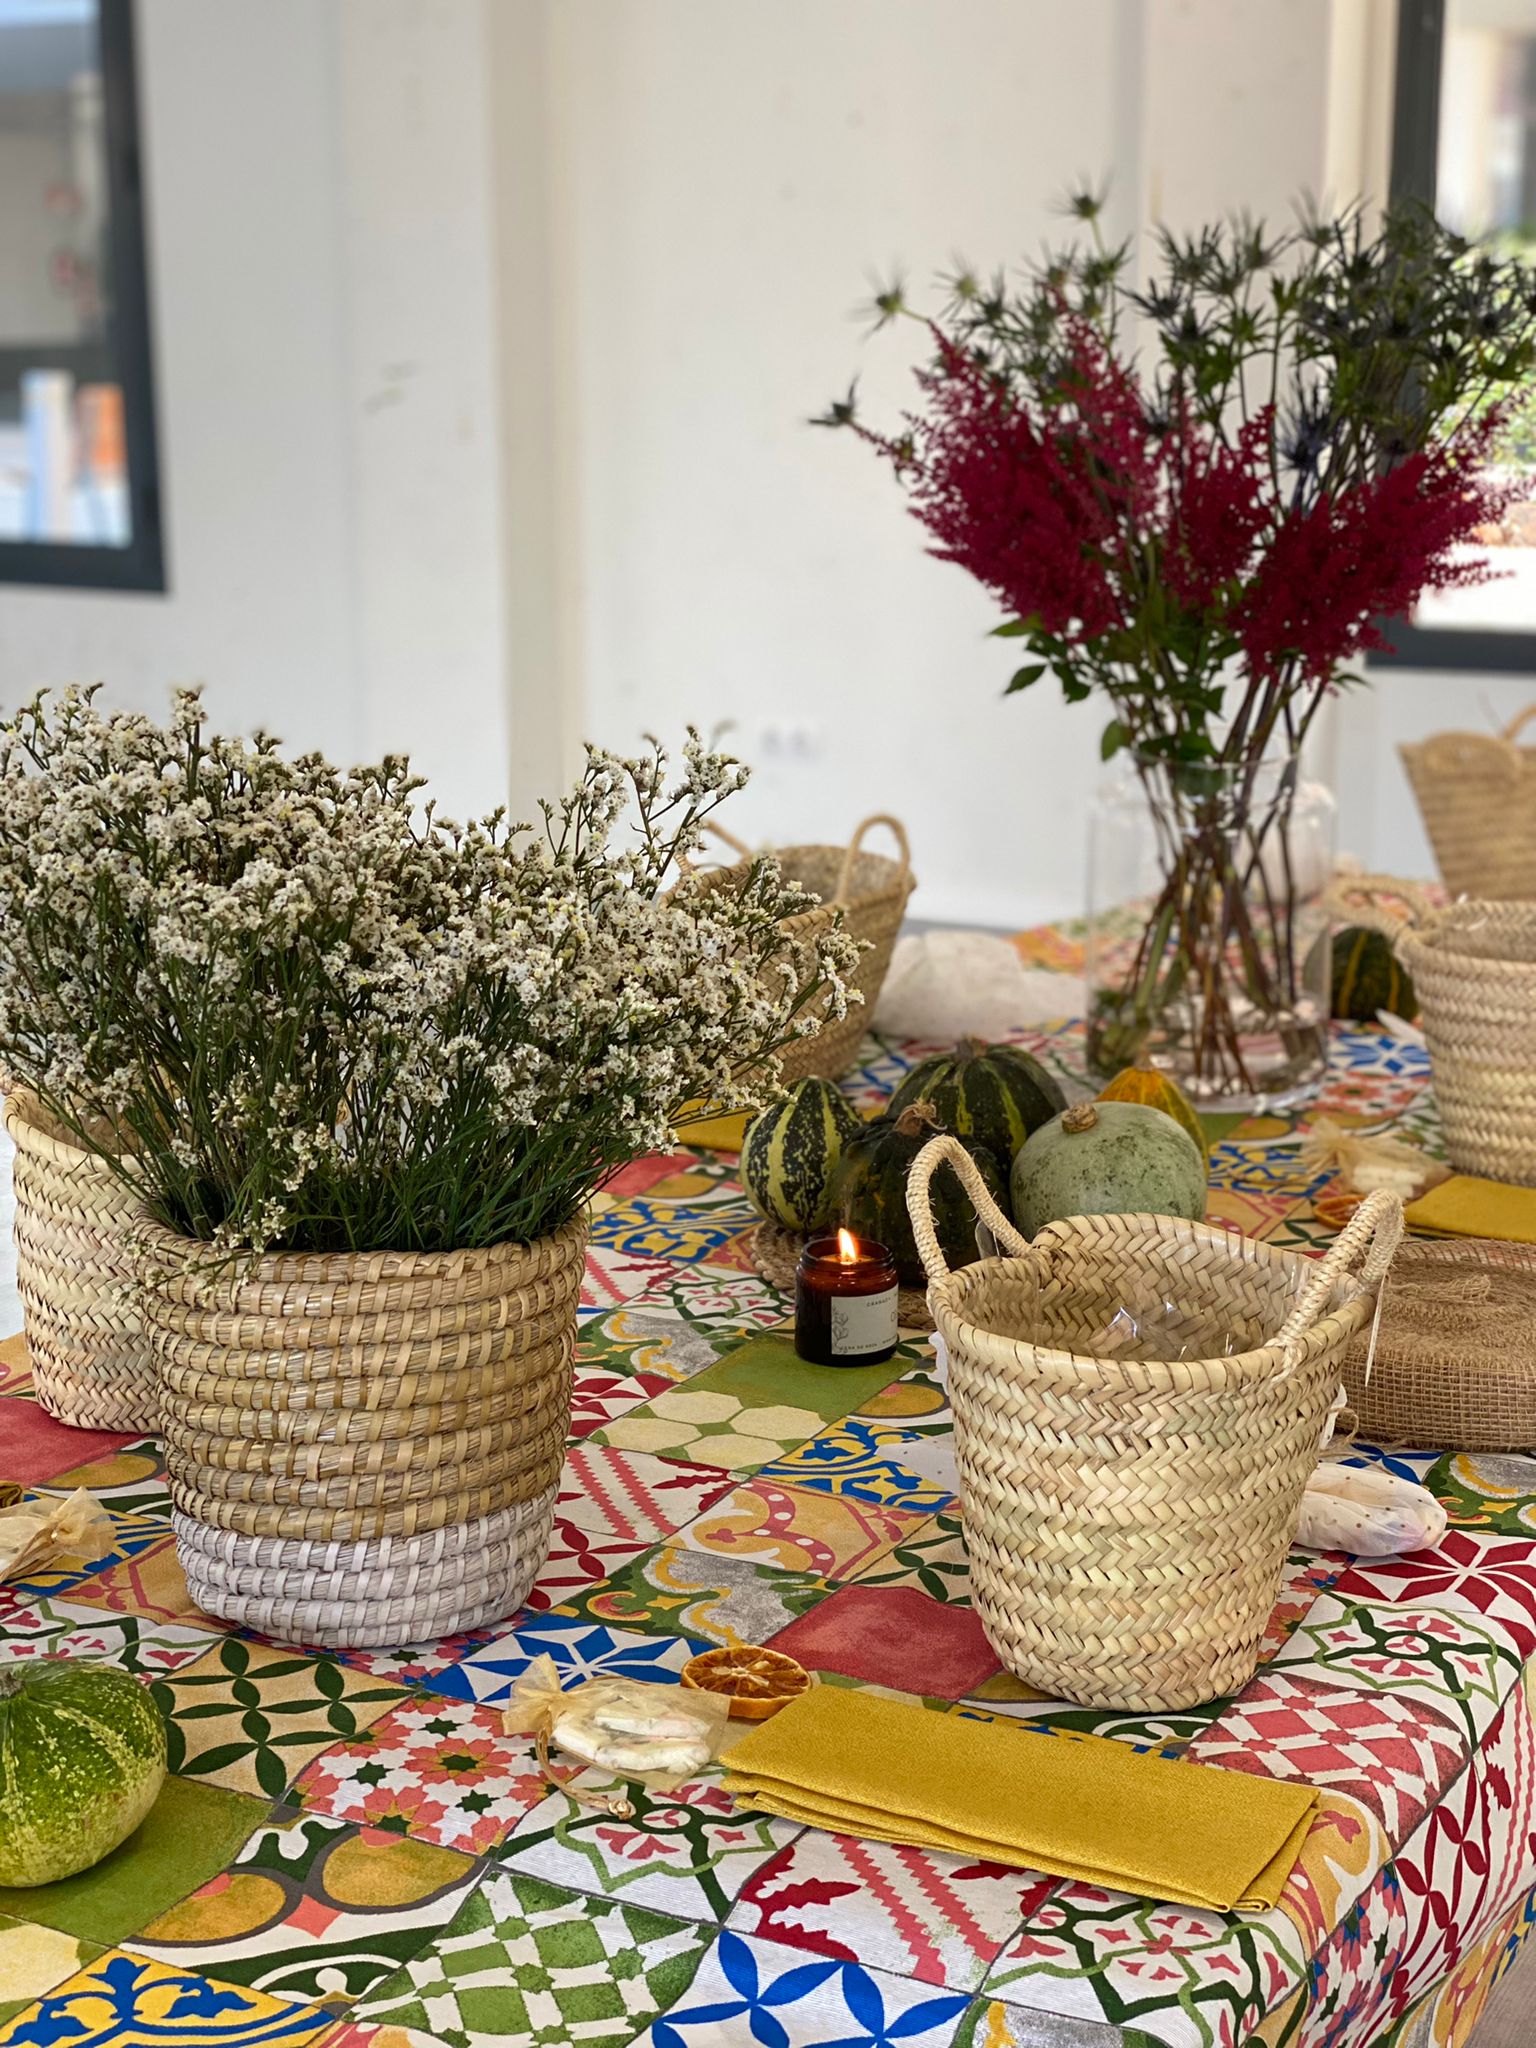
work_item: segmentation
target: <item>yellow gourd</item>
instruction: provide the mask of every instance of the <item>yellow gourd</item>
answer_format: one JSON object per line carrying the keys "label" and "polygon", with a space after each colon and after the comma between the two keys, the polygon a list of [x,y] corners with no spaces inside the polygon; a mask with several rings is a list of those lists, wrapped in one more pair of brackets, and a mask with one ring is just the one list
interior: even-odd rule
{"label": "yellow gourd", "polygon": [[1170,1077],[1156,1069],[1132,1066],[1123,1070],[1100,1091],[1097,1100],[1138,1103],[1159,1109],[1180,1125],[1199,1147],[1202,1157],[1208,1156],[1208,1144],[1203,1125],[1188,1098]]}

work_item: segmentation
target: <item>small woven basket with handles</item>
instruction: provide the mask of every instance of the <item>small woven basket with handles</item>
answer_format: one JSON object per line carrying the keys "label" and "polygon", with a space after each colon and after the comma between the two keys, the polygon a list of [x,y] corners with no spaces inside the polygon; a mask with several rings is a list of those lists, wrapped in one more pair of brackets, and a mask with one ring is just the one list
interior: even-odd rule
{"label": "small woven basket with handles", "polygon": [[[1317,1262],[1212,1228],[1160,1215],[1090,1215],[1050,1224],[1029,1243],[1000,1212],[958,1141],[941,1135],[925,1146],[910,1170],[907,1198],[937,1326],[946,1346],[973,1600],[987,1637],[1008,1671],[1048,1695],[1097,1708],[1179,1710],[1237,1691],[1252,1676],[1351,1340],[1372,1322],[1377,1286],[1402,1234],[1401,1204],[1392,1194],[1370,1194],[1324,1259]],[[927,1187],[943,1165],[959,1173],[983,1223],[1006,1254],[950,1272],[933,1230]],[[1128,1331],[1154,1322],[1158,1340],[1113,1356],[1110,1324]],[[1245,1347],[1208,1356],[1218,1337]],[[1145,1356],[1188,1348],[1192,1356]]]}
{"label": "small woven basket with handles", "polygon": [[1507,1182],[1536,1186],[1536,902],[1463,900],[1435,908],[1415,884],[1377,874],[1336,879],[1328,894],[1329,908],[1341,919],[1385,932],[1415,984],[1449,1159],[1458,1170]]}
{"label": "small woven basket with handles", "polygon": [[1519,713],[1499,735],[1464,732],[1445,732],[1399,749],[1444,881],[1450,892],[1485,899],[1536,899],[1536,745],[1516,745],[1519,734],[1536,715],[1536,703]]}
{"label": "small woven basket with handles", "polygon": [[[844,1019],[826,1019],[817,1035],[793,1041],[779,1054],[784,1086],[806,1078],[837,1079],[849,1070],[871,1025],[908,900],[915,885],[906,830],[895,817],[875,813],[860,823],[847,847],[820,845],[792,846],[774,850],[784,877],[822,900],[815,906],[785,921],[790,936],[803,941],[812,939],[841,913],[846,931],[866,945],[848,985],[862,994],[863,1002],[851,1001]],[[709,829],[740,857],[732,866],[696,870],[697,880],[709,887],[739,888],[749,876],[754,858],[749,848],[713,822]],[[887,827],[898,847],[898,859],[864,849],[864,838],[875,826]]]}

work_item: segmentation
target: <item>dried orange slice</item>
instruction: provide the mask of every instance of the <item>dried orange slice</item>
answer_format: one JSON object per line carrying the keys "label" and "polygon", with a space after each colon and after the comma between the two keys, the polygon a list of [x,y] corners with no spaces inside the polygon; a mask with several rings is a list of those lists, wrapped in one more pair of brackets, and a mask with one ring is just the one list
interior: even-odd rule
{"label": "dried orange slice", "polygon": [[696,1655],[684,1666],[680,1675],[683,1687],[729,1695],[731,1719],[764,1720],[810,1688],[811,1678],[803,1666],[787,1655],[762,1646],[722,1647]]}

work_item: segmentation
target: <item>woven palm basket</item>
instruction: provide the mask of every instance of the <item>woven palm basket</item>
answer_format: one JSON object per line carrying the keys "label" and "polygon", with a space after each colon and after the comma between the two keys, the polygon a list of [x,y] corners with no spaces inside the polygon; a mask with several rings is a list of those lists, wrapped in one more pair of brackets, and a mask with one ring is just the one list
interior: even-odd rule
{"label": "woven palm basket", "polygon": [[1536,899],[1536,746],[1515,744],[1520,733],[1536,714],[1535,703],[1520,713],[1499,735],[1447,732],[1399,749],[1418,802],[1441,875],[1450,892],[1485,899]]}
{"label": "woven palm basket", "polygon": [[1345,1362],[1344,1381],[1360,1434],[1372,1442],[1472,1452],[1536,1451],[1536,1246],[1472,1239],[1441,1242],[1407,1241],[1400,1247],[1383,1290],[1379,1329],[1373,1348],[1363,1336],[1354,1340]]}
{"label": "woven palm basket", "polygon": [[223,1271],[198,1270],[207,1250],[151,1223],[140,1223],[143,1320],[160,1368],[167,1467],[180,1553],[194,1599],[210,1613],[291,1640],[351,1646],[424,1640],[510,1613],[522,1602],[547,1553],[568,1422],[577,1307],[584,1268],[585,1220],[535,1243],[444,1254],[271,1254]]}
{"label": "woven palm basket", "polygon": [[13,1166],[17,1279],[37,1399],[54,1418],[79,1428],[144,1432],[158,1427],[158,1394],[153,1353],[144,1335],[130,1287],[135,1269],[131,1241],[141,1210],[131,1191],[94,1155],[73,1143],[29,1091],[13,1084],[4,1100],[4,1125],[15,1146]]}
{"label": "woven palm basket", "polygon": [[[1007,1670],[1047,1695],[1093,1707],[1171,1711],[1237,1691],[1253,1674],[1349,1343],[1372,1319],[1376,1286],[1401,1235],[1401,1205],[1393,1195],[1371,1195],[1320,1263],[1207,1227],[1161,1216],[1083,1216],[1049,1225],[1029,1244],[998,1210],[962,1146],[939,1136],[913,1162],[907,1194],[936,1324],[946,1347],[973,1600],[987,1637]],[[927,1184],[945,1162],[961,1175],[981,1218],[1010,1255],[949,1272],[932,1228]],[[1363,1254],[1362,1278],[1347,1270]]]}
{"label": "woven palm basket", "polygon": [[[785,1088],[809,1076],[836,1080],[853,1066],[876,1010],[907,903],[915,884],[905,828],[892,816],[876,813],[860,823],[847,847],[820,845],[793,846],[775,850],[784,878],[821,899],[818,905],[784,921],[787,935],[802,942],[811,941],[841,913],[846,931],[866,946],[849,981],[850,1003],[844,1019],[826,1018],[817,1035],[793,1041],[778,1055]],[[740,856],[732,866],[697,871],[696,879],[709,888],[740,889],[750,875],[754,858],[749,848],[714,823],[709,829]],[[864,836],[876,825],[885,825],[897,843],[899,859],[864,850]],[[804,1012],[825,1015],[825,998],[812,998]]]}
{"label": "woven palm basket", "polygon": [[1388,934],[1417,991],[1448,1156],[1457,1170],[1506,1182],[1536,1186],[1536,901],[1463,900],[1435,909],[1413,883],[1370,875],[1337,880],[1329,892],[1329,906],[1340,916]]}

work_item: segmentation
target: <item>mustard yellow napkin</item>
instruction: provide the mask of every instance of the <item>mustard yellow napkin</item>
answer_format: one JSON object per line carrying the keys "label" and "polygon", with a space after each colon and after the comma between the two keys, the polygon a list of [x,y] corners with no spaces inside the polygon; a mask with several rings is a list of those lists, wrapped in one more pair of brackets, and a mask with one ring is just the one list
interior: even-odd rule
{"label": "mustard yellow napkin", "polygon": [[740,1153],[747,1127],[756,1113],[753,1109],[723,1112],[716,1115],[695,1115],[695,1110],[703,1111],[705,1104],[687,1105],[679,1115],[674,1126],[674,1135],[682,1145],[701,1149],[732,1153]]}
{"label": "mustard yellow napkin", "polygon": [[1521,1243],[1536,1243],[1536,1189],[1467,1175],[1453,1175],[1405,1207],[1405,1220],[1410,1230],[1433,1235],[1497,1239]]}
{"label": "mustard yellow napkin", "polygon": [[860,1838],[938,1849],[1200,1908],[1264,1910],[1275,1905],[1318,1807],[1315,1787],[1149,1756],[1107,1738],[1052,1736],[943,1713],[854,1690],[820,1685],[793,1701],[725,1752],[726,1788],[745,1806]]}

